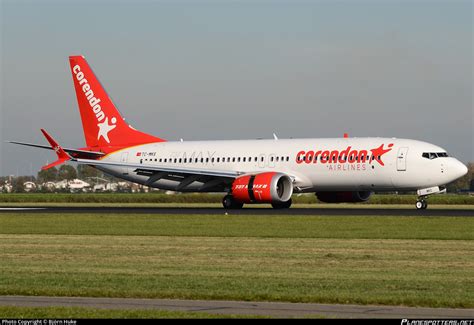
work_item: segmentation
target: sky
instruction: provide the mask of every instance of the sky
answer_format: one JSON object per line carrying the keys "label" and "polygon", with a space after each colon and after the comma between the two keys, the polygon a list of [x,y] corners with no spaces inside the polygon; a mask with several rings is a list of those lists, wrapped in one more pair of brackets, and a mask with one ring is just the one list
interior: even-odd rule
{"label": "sky", "polygon": [[70,55],[84,55],[121,112],[135,128],[168,140],[198,140],[272,138],[274,132],[281,138],[305,138],[342,137],[345,132],[354,137],[391,137],[417,139],[439,145],[464,162],[474,161],[473,71],[473,1],[410,1],[406,0],[358,1],[137,1],[0,1],[1,56],[0,73],[0,175],[35,175],[42,165],[55,160],[54,152],[4,143],[8,140],[47,144],[39,129],[44,127],[65,147],[83,147],[84,139],[68,61]]}

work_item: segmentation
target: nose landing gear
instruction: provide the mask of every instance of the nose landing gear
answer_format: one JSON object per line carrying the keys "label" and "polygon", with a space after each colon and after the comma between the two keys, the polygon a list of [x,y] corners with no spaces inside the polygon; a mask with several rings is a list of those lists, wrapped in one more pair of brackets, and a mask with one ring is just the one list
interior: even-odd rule
{"label": "nose landing gear", "polygon": [[417,210],[421,210],[426,209],[428,205],[426,201],[427,197],[431,195],[437,194],[446,193],[446,188],[441,188],[438,186],[437,186],[429,188],[421,189],[417,191],[418,197],[418,199],[415,205]]}
{"label": "nose landing gear", "polygon": [[423,197],[418,199],[415,205],[417,210],[423,210],[427,208],[428,204],[425,197]]}

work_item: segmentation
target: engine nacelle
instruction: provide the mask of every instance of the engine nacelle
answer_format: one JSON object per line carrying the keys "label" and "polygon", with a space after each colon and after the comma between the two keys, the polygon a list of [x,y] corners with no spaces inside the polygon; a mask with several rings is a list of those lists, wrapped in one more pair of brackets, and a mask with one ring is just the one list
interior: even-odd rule
{"label": "engine nacelle", "polygon": [[327,203],[336,203],[349,202],[347,203],[363,202],[368,201],[371,196],[373,192],[367,191],[348,191],[346,192],[317,192],[316,195],[319,201]]}
{"label": "engine nacelle", "polygon": [[243,203],[279,203],[289,201],[293,193],[293,186],[291,178],[286,174],[274,172],[266,172],[254,175],[247,175],[239,177],[235,180],[232,186],[232,196],[237,200]]}

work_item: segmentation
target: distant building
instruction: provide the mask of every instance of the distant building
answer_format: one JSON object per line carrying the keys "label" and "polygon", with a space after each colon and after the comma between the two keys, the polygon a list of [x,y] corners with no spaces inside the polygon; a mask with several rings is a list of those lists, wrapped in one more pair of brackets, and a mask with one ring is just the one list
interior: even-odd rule
{"label": "distant building", "polygon": [[52,182],[46,182],[41,185],[42,188],[47,190],[50,191],[54,191],[56,188],[56,183]]}
{"label": "distant building", "polygon": [[56,189],[68,189],[72,192],[79,192],[83,191],[84,192],[90,190],[91,186],[90,184],[86,182],[79,179],[75,179],[70,181],[64,180],[61,181],[56,183],[55,184]]}
{"label": "distant building", "polygon": [[36,189],[36,184],[34,182],[28,181],[26,182],[24,182],[23,185],[24,191],[27,192],[35,191]]}
{"label": "distant building", "polygon": [[13,186],[7,181],[6,183],[1,186],[0,187],[0,192],[5,193],[11,193],[13,189]]}
{"label": "distant building", "polygon": [[94,191],[92,192],[113,192],[117,191],[118,187],[118,184],[116,183],[100,183],[102,184],[97,184],[93,186],[92,190]]}

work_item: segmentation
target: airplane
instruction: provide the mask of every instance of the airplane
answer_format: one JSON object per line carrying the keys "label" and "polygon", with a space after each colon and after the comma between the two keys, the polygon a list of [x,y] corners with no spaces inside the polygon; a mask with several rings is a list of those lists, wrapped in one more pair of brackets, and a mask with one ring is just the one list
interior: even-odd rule
{"label": "airplane", "polygon": [[78,149],[62,148],[45,130],[41,129],[50,146],[13,141],[9,143],[54,150],[58,156],[58,160],[41,168],[47,169],[69,161],[91,166],[113,176],[150,187],[181,192],[225,192],[222,202],[224,209],[239,209],[250,203],[269,203],[276,209],[291,208],[293,193],[314,193],[320,201],[329,203],[362,202],[368,201],[373,192],[396,191],[417,191],[416,209],[426,209],[428,196],[445,192],[445,185],[467,174],[467,167],[440,147],[429,143],[415,140],[391,138],[358,138],[345,136],[338,138],[280,139],[274,134],[273,139],[204,141],[170,141],[139,131],[127,123],[106,92],[83,56],[69,56],[70,67],[82,123],[86,146]]}

